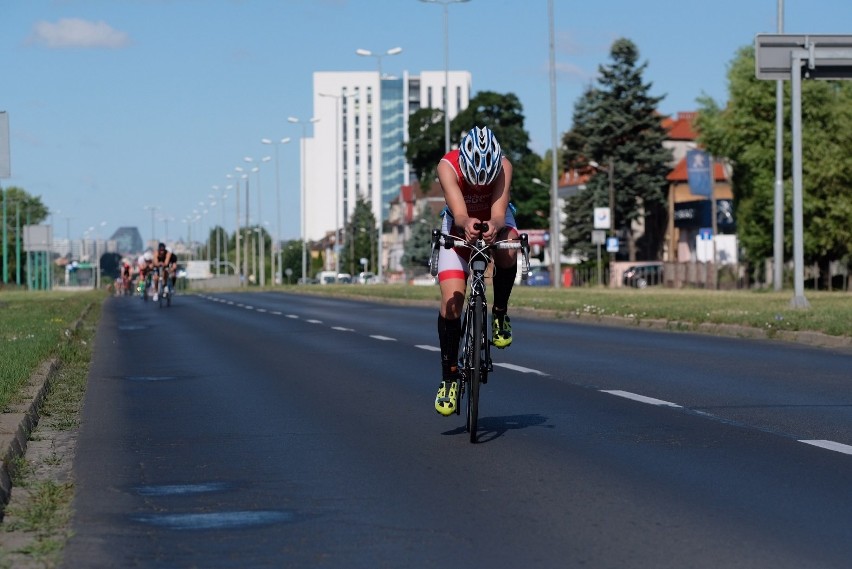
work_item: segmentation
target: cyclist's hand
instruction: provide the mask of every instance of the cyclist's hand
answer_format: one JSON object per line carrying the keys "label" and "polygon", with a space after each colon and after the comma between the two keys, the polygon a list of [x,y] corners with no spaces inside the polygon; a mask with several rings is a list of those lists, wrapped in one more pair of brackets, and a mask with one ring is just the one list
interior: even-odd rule
{"label": "cyclist's hand", "polygon": [[468,217],[464,224],[464,228],[465,240],[468,242],[473,242],[481,236],[481,231],[475,227],[482,222],[478,218]]}
{"label": "cyclist's hand", "polygon": [[487,230],[482,233],[483,240],[488,244],[492,244],[496,238],[497,234],[499,230],[498,226],[492,220],[486,224]]}

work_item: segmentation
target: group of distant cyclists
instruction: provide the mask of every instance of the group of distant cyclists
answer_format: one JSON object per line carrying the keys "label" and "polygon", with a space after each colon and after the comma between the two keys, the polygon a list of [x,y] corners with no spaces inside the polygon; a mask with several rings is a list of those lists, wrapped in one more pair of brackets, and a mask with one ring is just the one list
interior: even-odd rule
{"label": "group of distant cyclists", "polygon": [[150,294],[155,302],[159,299],[161,277],[163,284],[163,294],[168,295],[172,294],[175,289],[177,270],[177,255],[161,241],[157,248],[156,252],[147,251],[137,257],[135,267],[127,260],[122,261],[119,278],[116,283],[116,290],[119,295],[130,295],[135,291],[145,297]]}

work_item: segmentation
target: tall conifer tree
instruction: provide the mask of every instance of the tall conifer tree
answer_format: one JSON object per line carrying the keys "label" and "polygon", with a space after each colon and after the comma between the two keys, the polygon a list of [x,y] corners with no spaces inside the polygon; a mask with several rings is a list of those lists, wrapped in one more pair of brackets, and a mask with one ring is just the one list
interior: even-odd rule
{"label": "tall conifer tree", "polygon": [[[596,162],[598,169],[585,190],[592,194],[581,203],[602,207],[609,207],[609,163],[613,163],[614,215],[616,232],[625,239],[630,260],[636,260],[638,255],[646,259],[657,259],[661,253],[666,223],[667,183],[666,177],[671,167],[672,153],[662,145],[666,135],[657,106],[663,98],[650,95],[652,85],[641,80],[648,63],[638,63],[639,51],[633,42],[622,38],[613,43],[610,54],[612,64],[600,66],[597,86],[589,90],[577,103],[574,116],[575,126],[564,137],[566,168],[587,167]],[[570,229],[588,241],[592,226],[592,211],[586,212],[587,225],[581,229]],[[572,200],[570,206],[578,206],[578,200]],[[578,238],[566,232],[566,238]],[[579,212],[569,212],[569,216],[576,216]]]}

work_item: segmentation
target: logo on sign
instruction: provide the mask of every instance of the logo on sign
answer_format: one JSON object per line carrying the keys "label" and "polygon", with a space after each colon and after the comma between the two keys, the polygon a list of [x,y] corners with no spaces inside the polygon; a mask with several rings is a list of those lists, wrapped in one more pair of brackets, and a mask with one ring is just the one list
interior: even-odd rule
{"label": "logo on sign", "polygon": [[610,228],[611,223],[610,222],[611,213],[609,207],[595,207],[594,210],[594,229],[606,229]]}

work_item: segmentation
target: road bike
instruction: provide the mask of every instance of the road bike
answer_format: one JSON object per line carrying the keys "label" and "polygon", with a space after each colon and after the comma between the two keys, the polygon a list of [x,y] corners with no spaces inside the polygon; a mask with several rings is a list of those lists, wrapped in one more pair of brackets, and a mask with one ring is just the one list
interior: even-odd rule
{"label": "road bike", "polygon": [[[498,249],[519,249],[522,255],[521,264],[521,278],[525,281],[529,273],[529,246],[527,234],[523,233],[516,239],[507,239],[488,244],[481,238],[472,243],[436,229],[432,231],[432,248],[429,265],[432,276],[437,276],[439,247],[447,249],[458,247],[469,250],[468,266],[470,270],[469,291],[466,306],[462,314],[462,320],[458,366],[460,381],[456,414],[460,414],[462,399],[466,397],[466,429],[469,433],[471,443],[477,442],[477,432],[480,386],[487,382],[488,375],[493,369],[490,353],[491,340],[488,334],[487,318],[488,314],[486,295],[486,273],[491,261],[492,251]],[[483,232],[489,228],[485,222],[475,225],[476,230]]]}
{"label": "road bike", "polygon": [[143,299],[143,301],[147,302],[149,298],[149,291],[152,285],[152,272],[153,271],[149,270],[145,272],[144,276],[140,275],[137,279],[137,292]]}
{"label": "road bike", "polygon": [[173,288],[170,284],[170,277],[168,269],[164,267],[163,269],[157,268],[159,276],[158,281],[157,290],[159,305],[160,309],[165,305],[169,307],[171,306],[173,293]]}

